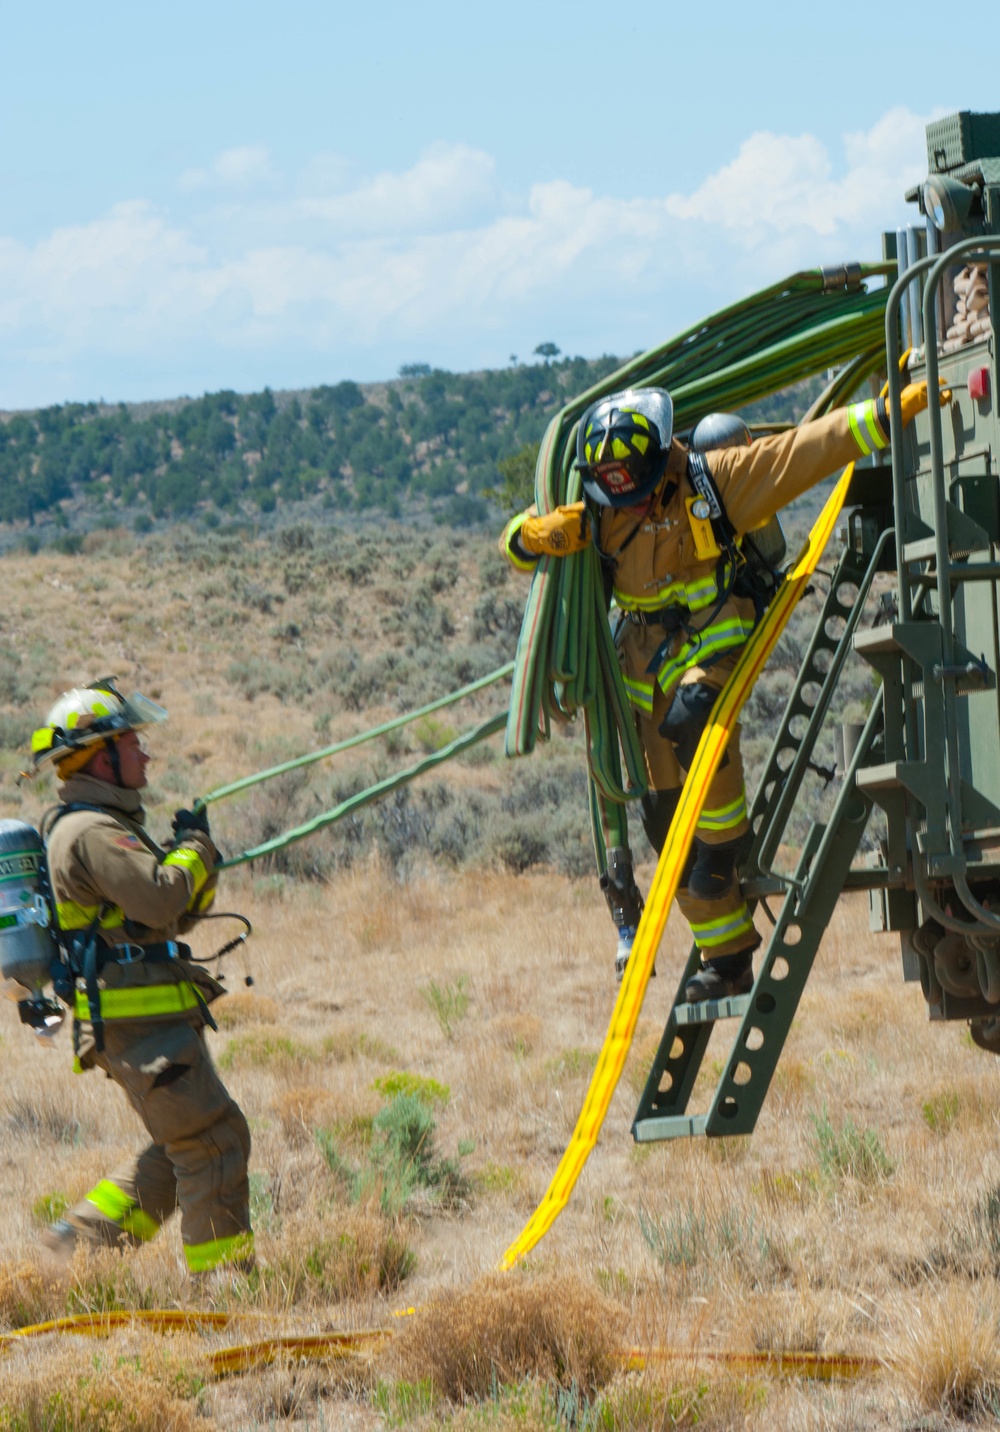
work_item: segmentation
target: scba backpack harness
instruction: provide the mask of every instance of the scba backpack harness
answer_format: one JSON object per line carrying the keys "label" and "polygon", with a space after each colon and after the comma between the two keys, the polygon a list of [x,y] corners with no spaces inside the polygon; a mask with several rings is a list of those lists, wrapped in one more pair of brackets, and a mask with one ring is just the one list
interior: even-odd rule
{"label": "scba backpack harness", "polygon": [[[100,934],[101,922],[113,907],[108,901],[99,903],[91,923],[83,929],[61,929],[47,863],[46,842],[59,819],[76,811],[90,811],[114,818],[113,812],[91,803],[73,802],[54,808],[43,817],[41,832],[23,821],[0,820],[0,969],[9,997],[17,1000],[20,1020],[44,1039],[55,1034],[65,1018],[63,1007],[43,993],[50,981],[59,1000],[74,1011],[74,1054],[78,1054],[77,980],[82,981],[96,1052],[104,1048],[104,1023],[98,979],[106,964],[142,961],[155,965],[179,958],[199,966],[218,960],[245,941],[252,929],[245,917],[227,912],[193,916],[198,919],[236,918],[246,928],[213,955],[196,960],[188,946],[174,941],[142,943],[138,928],[130,944],[107,944]],[[212,1029],[218,1028],[200,991],[190,984],[204,1022]],[[118,822],[159,858],[163,853],[144,832]],[[254,983],[248,973],[245,983]]]}

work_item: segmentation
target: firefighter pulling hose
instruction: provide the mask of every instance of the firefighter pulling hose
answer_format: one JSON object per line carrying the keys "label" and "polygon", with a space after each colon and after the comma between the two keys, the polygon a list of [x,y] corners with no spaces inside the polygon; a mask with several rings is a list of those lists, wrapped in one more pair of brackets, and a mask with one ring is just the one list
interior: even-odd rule
{"label": "firefighter pulling hose", "polygon": [[204,1027],[216,1027],[208,1007],[225,989],[192,958],[190,948],[177,938],[208,912],[215,896],[217,854],[204,810],[177,810],[169,847],[160,848],[146,832],[142,797],[148,760],[138,733],[167,719],[164,709],[138,694],[125,698],[109,677],[62,694],[32,739],[33,774],[53,764],[60,782],[59,803],[43,822],[44,841],[29,827],[0,830],[0,850],[20,842],[22,849],[0,855],[0,869],[12,868],[7,883],[28,919],[0,926],[0,969],[29,995],[20,1005],[36,1028],[47,1028],[55,1007],[40,994],[48,978],[73,1013],[74,1060],[77,1071],[99,1068],[121,1087],[152,1139],[145,1149],[96,1184],[79,1203],[45,1231],[45,1244],[66,1260],[79,1242],[108,1245],[144,1243],[179,1206],[187,1269],[196,1276],[221,1265],[249,1266],[253,1252],[247,1168],[251,1141],[246,1119],[223,1085],[204,1046]]}

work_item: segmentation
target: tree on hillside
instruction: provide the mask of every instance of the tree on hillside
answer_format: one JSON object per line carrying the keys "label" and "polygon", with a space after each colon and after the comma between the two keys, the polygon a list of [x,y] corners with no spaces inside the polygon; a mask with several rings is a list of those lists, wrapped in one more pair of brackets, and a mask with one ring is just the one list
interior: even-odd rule
{"label": "tree on hillside", "polygon": [[535,355],[541,356],[547,362],[559,356],[561,350],[556,344],[550,341],[546,341],[537,345],[533,351]]}
{"label": "tree on hillside", "polygon": [[483,488],[483,495],[498,505],[504,512],[517,513],[534,501],[534,480],[535,468],[540,447],[540,443],[529,443],[510,456],[499,460],[496,465],[503,480],[496,488]]}

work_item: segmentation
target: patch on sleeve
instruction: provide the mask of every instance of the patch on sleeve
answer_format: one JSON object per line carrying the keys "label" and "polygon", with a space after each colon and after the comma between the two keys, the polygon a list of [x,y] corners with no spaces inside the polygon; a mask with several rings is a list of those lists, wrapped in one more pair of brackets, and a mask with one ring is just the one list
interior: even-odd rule
{"label": "patch on sleeve", "polygon": [[143,846],[136,836],[128,833],[124,833],[114,838],[114,844],[120,848],[127,849],[142,850]]}

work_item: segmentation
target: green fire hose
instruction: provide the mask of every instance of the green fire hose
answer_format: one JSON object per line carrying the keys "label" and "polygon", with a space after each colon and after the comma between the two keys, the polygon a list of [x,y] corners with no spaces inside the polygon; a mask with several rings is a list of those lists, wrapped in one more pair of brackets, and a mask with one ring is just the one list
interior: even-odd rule
{"label": "green fire hose", "polygon": [[[507,722],[506,712],[501,712],[466,731],[413,765],[367,788],[303,824],[221,862],[217,868],[230,868],[273,853],[308,836],[401,787],[427,771],[502,730]],[[487,688],[513,674],[514,662],[509,662],[484,676],[443,697],[361,733],[293,759],[277,764],[210,791],[194,803],[197,810],[294,770],[310,765],[368,742]]]}

